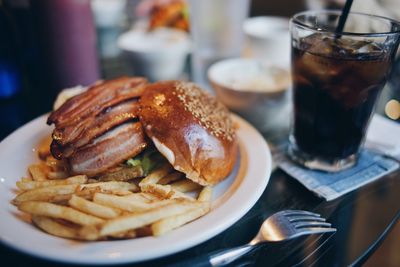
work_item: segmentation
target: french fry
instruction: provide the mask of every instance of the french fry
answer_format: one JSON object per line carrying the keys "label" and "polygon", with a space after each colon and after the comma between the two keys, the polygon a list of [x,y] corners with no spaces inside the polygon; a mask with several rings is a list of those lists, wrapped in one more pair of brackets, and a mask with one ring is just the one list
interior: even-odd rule
{"label": "french fry", "polygon": [[133,194],[133,192],[132,191],[124,190],[118,189],[120,190],[114,190],[106,191],[107,193],[119,196],[125,196]]}
{"label": "french fry", "polygon": [[185,178],[183,174],[173,170],[171,165],[165,164],[151,173],[146,177],[129,182],[123,181],[116,176],[108,181],[100,181],[97,176],[96,179],[90,179],[85,175],[68,176],[67,168],[64,161],[58,160],[52,157],[48,147],[43,149],[41,156],[43,162],[30,165],[28,169],[31,177],[23,178],[15,184],[22,192],[17,195],[12,202],[22,211],[31,214],[33,224],[47,233],[61,237],[80,240],[88,240],[125,239],[151,235],[158,236],[166,233],[204,215],[210,210],[212,194],[212,187],[204,187],[200,192],[197,200],[184,193],[198,190],[201,186]]}
{"label": "french fry", "polygon": [[[93,240],[91,241],[104,239],[104,236],[103,238],[99,236],[99,232],[96,226],[90,225],[92,226],[84,226],[80,229],[78,234],[79,238],[79,239],[88,240]],[[142,232],[138,233],[136,230],[127,230],[129,231],[124,231],[116,233],[110,234],[109,237],[116,239],[125,239],[134,238],[139,236],[143,236]],[[137,229],[140,230],[142,229]]]}
{"label": "french fry", "polygon": [[212,188],[211,186],[207,186],[203,188],[198,197],[198,201],[207,202],[211,202],[212,198]]}
{"label": "french fry", "polygon": [[32,178],[30,177],[22,177],[20,181],[21,182],[31,182],[32,180]]}
{"label": "french fry", "polygon": [[47,173],[47,178],[53,180],[55,180],[64,179],[68,177],[68,174],[66,172],[62,171],[51,171]]}
{"label": "french fry", "polygon": [[142,193],[138,193],[142,196],[141,197],[150,201],[157,201],[162,199],[164,198],[161,198],[153,194],[148,193],[144,192],[140,192]]}
{"label": "french fry", "polygon": [[138,235],[137,234],[135,230],[128,230],[130,231],[120,232],[122,233],[117,233],[110,235],[110,237],[118,239],[123,239],[134,238]]}
{"label": "french fry", "polygon": [[89,201],[85,199],[75,195],[74,196],[73,194],[68,203],[70,206],[76,209],[91,215],[105,219],[110,219],[118,217],[121,213],[121,211],[114,208],[109,207],[101,205],[97,203]]}
{"label": "french fry", "polygon": [[50,167],[53,171],[65,171],[66,167],[64,161],[55,159],[53,156],[48,156],[46,159],[46,165]]}
{"label": "french fry", "polygon": [[[98,235],[98,230],[95,226],[91,225],[92,226],[84,226],[80,229],[78,234],[79,236],[79,238],[86,240],[99,240],[100,238],[99,233]],[[118,232],[117,234],[119,234]]]}
{"label": "french fry", "polygon": [[141,184],[140,187],[142,192],[144,192],[155,195],[162,199],[167,199],[171,197],[172,195],[171,189],[170,185],[163,185],[148,183],[150,184]]}
{"label": "french fry", "polygon": [[184,201],[186,200],[175,200],[175,202],[164,205],[144,212],[124,216],[114,219],[108,221],[102,225],[100,225],[99,236],[107,236],[116,233],[120,232],[134,229],[139,228],[160,220],[164,218],[184,213],[199,207],[199,203]]}
{"label": "french fry", "polygon": [[135,193],[128,196],[124,196],[125,199],[129,199],[131,201],[139,201],[147,203],[161,199],[152,194],[150,194],[141,192],[139,193]]}
{"label": "french fry", "polygon": [[151,201],[142,197],[137,194],[129,196],[124,197],[107,194],[100,193],[96,193],[93,198],[93,202],[110,207],[119,209],[131,212],[136,212],[143,211],[163,206],[167,204],[174,203],[177,201],[173,200],[169,200]]}
{"label": "french fry", "polygon": [[158,236],[166,233],[185,224],[198,218],[209,212],[211,206],[210,202],[212,198],[212,188],[206,185],[200,193],[198,198],[199,202],[202,202],[201,206],[191,211],[174,216],[168,217],[160,220],[156,222],[151,225],[152,233],[156,236]]}
{"label": "french fry", "polygon": [[172,189],[176,190],[183,193],[188,192],[194,191],[202,187],[202,186],[188,179],[184,179],[179,181],[178,181],[171,184]]}
{"label": "french fry", "polygon": [[52,141],[52,140],[51,136],[49,136],[42,140],[41,141],[37,149],[38,153],[38,156],[42,159],[46,159],[46,157],[50,155],[50,145]]}
{"label": "french fry", "polygon": [[156,222],[151,225],[152,232],[155,236],[159,236],[168,232],[183,225],[196,219],[202,216],[208,212],[210,208],[210,207],[209,203],[202,203],[204,204],[200,207],[184,213],[165,218],[160,220]]}
{"label": "french fry", "polygon": [[182,178],[183,176],[183,174],[178,172],[174,172],[172,173],[171,173],[162,178],[158,181],[159,184],[164,185],[168,184],[172,182],[174,182]]}
{"label": "french fry", "polygon": [[87,176],[85,175],[76,175],[78,176],[73,176],[63,180],[55,180],[35,181],[18,181],[16,184],[19,189],[24,190],[31,190],[37,188],[52,186],[58,185],[79,184],[83,184],[87,182]]}
{"label": "french fry", "polygon": [[140,188],[142,185],[149,184],[153,184],[157,183],[160,179],[167,175],[171,170],[172,169],[170,165],[165,164],[165,165],[160,168],[159,168],[151,173],[140,182],[139,184]]}
{"label": "french fry", "polygon": [[64,225],[56,221],[52,218],[42,216],[34,215],[32,217],[32,222],[38,227],[44,231],[50,234],[61,237],[75,239],[81,239],[79,233],[78,228],[70,227]]}
{"label": "french fry", "polygon": [[33,164],[28,167],[29,172],[34,180],[37,181],[42,181],[47,180],[47,174],[50,170],[50,169],[47,165],[43,164]]}
{"label": "french fry", "polygon": [[18,205],[25,201],[44,201],[55,202],[64,200],[68,200],[72,194],[76,193],[80,196],[86,196],[94,194],[96,192],[105,192],[115,190],[137,190],[137,186],[126,182],[99,182],[101,183],[82,184],[60,185],[51,186],[39,188],[24,192],[20,194],[13,200],[13,204]]}
{"label": "french fry", "polygon": [[58,185],[46,187],[37,188],[32,190],[26,191],[16,196],[12,202],[13,204],[18,205],[24,202],[29,201],[58,201],[69,198],[71,194],[72,194],[78,189],[79,185],[77,184],[72,184],[70,185]]}
{"label": "french fry", "polygon": [[34,201],[28,201],[22,203],[18,206],[19,210],[35,215],[43,216],[62,219],[81,225],[92,225],[99,224],[104,222],[104,220],[91,215],[86,214],[69,207],[54,204],[46,202]]}
{"label": "french fry", "polygon": [[79,196],[83,197],[87,199],[93,199],[94,194],[99,192],[111,194],[127,196],[126,195],[132,194],[132,191],[137,191],[138,187],[134,184],[126,182],[112,181],[109,182],[99,182],[86,184],[82,185],[76,190],[75,194]]}
{"label": "french fry", "polygon": [[77,188],[77,190],[71,194],[64,199],[68,201],[72,196],[72,194],[74,194],[78,196],[86,199],[91,200],[93,199],[93,195],[98,192],[101,192],[101,189],[99,188]]}
{"label": "french fry", "polygon": [[114,181],[111,181],[107,182],[103,182],[93,183],[82,185],[80,186],[80,190],[84,189],[85,188],[100,188],[102,192],[103,191],[124,190],[128,191],[132,191],[134,192],[139,190],[139,189],[135,184],[126,182]]}
{"label": "french fry", "polygon": [[94,194],[93,199],[96,203],[103,204],[108,204],[108,200],[110,200],[110,204],[111,203],[113,199],[119,199],[127,201],[135,202],[150,203],[151,201],[151,199],[150,199],[141,193],[135,193],[131,195],[127,196],[117,196],[109,194],[106,194],[98,192],[99,193]]}
{"label": "french fry", "polygon": [[144,192],[150,193],[159,196],[160,198],[171,199],[181,199],[194,200],[193,198],[187,195],[172,188],[171,185],[150,184],[144,184],[142,185],[141,186],[141,190]]}

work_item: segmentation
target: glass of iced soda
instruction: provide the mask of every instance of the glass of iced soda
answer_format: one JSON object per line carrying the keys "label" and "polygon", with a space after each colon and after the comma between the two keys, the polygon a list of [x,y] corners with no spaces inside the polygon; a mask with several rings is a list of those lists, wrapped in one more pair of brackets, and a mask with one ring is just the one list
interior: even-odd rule
{"label": "glass of iced soda", "polygon": [[340,11],[307,11],[295,15],[291,21],[293,96],[294,109],[288,154],[293,160],[309,168],[314,169],[335,172],[351,167],[356,163],[358,154],[362,145],[375,103],[385,83],[393,62],[400,39],[400,23],[387,18],[359,13],[349,13],[343,32],[335,32],[340,16]]}

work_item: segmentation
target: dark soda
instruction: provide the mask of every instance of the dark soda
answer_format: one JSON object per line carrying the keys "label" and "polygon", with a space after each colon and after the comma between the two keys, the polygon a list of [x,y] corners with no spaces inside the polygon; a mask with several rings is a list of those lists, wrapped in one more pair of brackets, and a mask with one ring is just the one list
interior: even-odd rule
{"label": "dark soda", "polygon": [[292,61],[294,112],[293,131],[292,135],[299,150],[309,155],[329,160],[343,159],[357,153],[361,144],[377,98],[385,83],[392,57],[381,47],[371,42],[349,40],[331,37],[323,37],[315,34],[299,40],[292,48]]}

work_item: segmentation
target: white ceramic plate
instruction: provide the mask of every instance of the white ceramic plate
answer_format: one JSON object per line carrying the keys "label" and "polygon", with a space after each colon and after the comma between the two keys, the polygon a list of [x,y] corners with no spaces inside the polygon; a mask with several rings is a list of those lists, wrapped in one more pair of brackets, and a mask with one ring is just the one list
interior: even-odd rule
{"label": "white ceramic plate", "polygon": [[51,130],[45,123],[46,116],[41,116],[20,128],[0,143],[0,239],[4,244],[26,253],[40,257],[53,260],[72,263],[101,264],[136,262],[172,254],[196,245],[207,240],[223,231],[240,219],[256,202],[266,188],[271,172],[271,155],[268,146],[261,135],[254,128],[241,118],[233,116],[239,127],[237,132],[240,145],[240,154],[237,165],[230,177],[215,187],[212,209],[207,215],[172,232],[160,237],[147,237],[134,240],[90,242],[81,242],[69,240],[52,236],[37,229],[29,223],[29,218],[17,210],[10,202],[15,196],[15,182],[25,175],[27,166],[31,163],[38,161],[35,148],[41,139],[49,135]]}

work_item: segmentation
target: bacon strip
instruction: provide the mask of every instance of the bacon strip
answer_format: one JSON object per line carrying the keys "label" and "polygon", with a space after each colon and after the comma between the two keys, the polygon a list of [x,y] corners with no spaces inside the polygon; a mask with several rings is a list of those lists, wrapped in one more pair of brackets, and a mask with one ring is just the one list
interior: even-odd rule
{"label": "bacon strip", "polygon": [[[136,98],[106,109],[95,117],[89,117],[76,123],[62,127],[56,128],[53,132],[53,137],[59,145],[74,148],[79,148],[89,143],[92,139],[97,137],[114,127],[128,120],[133,119],[138,117],[139,104]],[[68,157],[68,155],[64,155],[64,157]]]}
{"label": "bacon strip", "polygon": [[57,110],[51,113],[47,121],[49,125],[53,123],[55,124],[57,128],[67,124],[73,124],[90,116],[95,116],[101,112],[106,108],[112,106],[125,100],[140,96],[143,92],[147,81],[145,78],[137,77],[133,78],[125,77],[100,83],[93,86],[83,93],[71,98],[67,101]]}
{"label": "bacon strip", "polygon": [[147,145],[141,124],[138,122],[129,122],[121,125],[94,140],[92,144],[86,146],[72,155],[69,160],[71,172],[75,174],[85,174],[89,176],[93,176],[103,172],[121,162],[135,156],[141,152]]}

